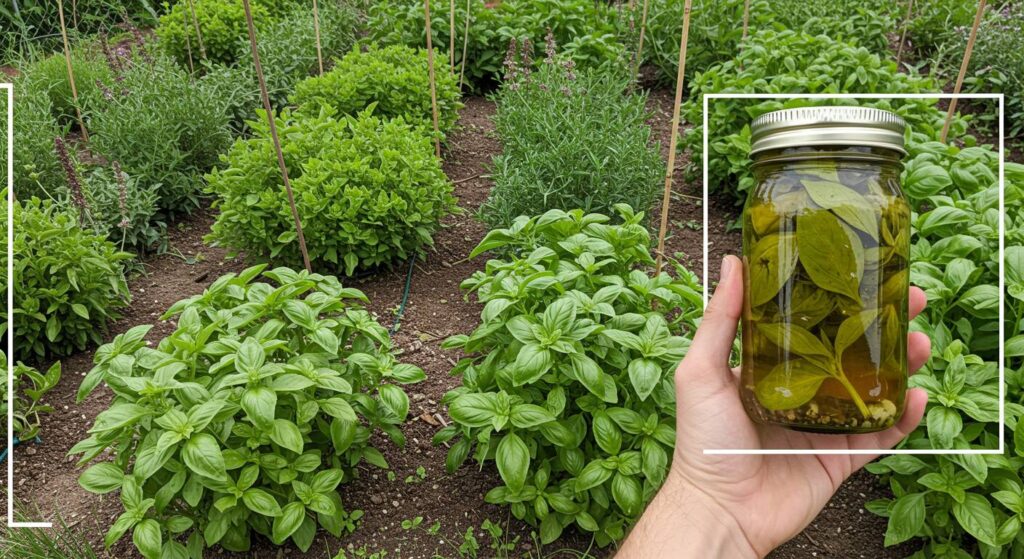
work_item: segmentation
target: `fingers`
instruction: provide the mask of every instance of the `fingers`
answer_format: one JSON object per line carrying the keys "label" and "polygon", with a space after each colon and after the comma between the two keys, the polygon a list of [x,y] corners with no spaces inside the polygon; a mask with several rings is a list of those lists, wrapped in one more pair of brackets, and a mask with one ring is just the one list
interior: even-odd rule
{"label": "fingers", "polygon": [[729,255],[723,260],[719,283],[712,298],[709,302],[699,327],[694,336],[693,342],[684,362],[689,361],[700,369],[713,368],[727,370],[730,353],[736,336],[737,326],[741,314],[743,301],[743,264],[737,256]]}
{"label": "fingers", "polygon": [[925,364],[930,357],[931,348],[930,341],[927,335],[921,332],[911,332],[908,336],[908,371],[912,374]]}
{"label": "fingers", "polygon": [[911,285],[909,295],[909,316],[911,320],[918,315],[925,307],[927,302],[926,294],[919,288]]}

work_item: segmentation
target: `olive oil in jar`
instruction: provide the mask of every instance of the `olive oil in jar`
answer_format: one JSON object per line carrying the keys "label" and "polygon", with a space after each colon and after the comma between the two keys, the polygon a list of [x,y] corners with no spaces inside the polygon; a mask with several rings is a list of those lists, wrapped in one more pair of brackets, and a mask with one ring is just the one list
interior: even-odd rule
{"label": "olive oil in jar", "polygon": [[907,354],[910,211],[899,184],[903,146],[903,120],[889,112],[859,107],[813,107],[778,111],[758,117],[752,124],[754,185],[743,211],[744,293],[741,394],[747,413],[756,421],[800,430],[830,433],[861,433],[891,428],[903,412],[907,381]]}

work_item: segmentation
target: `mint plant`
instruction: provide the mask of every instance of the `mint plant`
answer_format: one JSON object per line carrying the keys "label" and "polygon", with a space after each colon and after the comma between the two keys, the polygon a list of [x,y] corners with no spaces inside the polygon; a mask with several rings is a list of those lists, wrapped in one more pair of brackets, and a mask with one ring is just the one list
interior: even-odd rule
{"label": "mint plant", "polygon": [[[13,435],[24,442],[30,441],[38,435],[41,426],[42,416],[53,412],[53,407],[43,402],[43,397],[57,385],[61,376],[61,364],[57,360],[45,373],[19,362],[13,369],[14,391],[12,400],[14,404],[13,417]],[[0,385],[0,415],[7,418],[9,398],[7,383],[5,379]],[[8,367],[6,355],[0,350],[0,366],[5,372]]]}
{"label": "mint plant", "polygon": [[405,444],[401,429],[409,410],[409,399],[400,385],[422,381],[426,375],[417,367],[397,362],[386,330],[360,305],[367,297],[330,276],[255,266],[217,279],[204,293],[175,303],[162,318],[177,320],[177,329],[152,348],[144,340],[151,326],[133,327],[96,351],[95,366],[83,380],[77,396],[80,402],[104,383],[115,393],[110,407],[98,415],[88,437],[69,451],[81,455],[80,466],[111,450],[115,460],[95,463],[80,476],[81,486],[100,495],[119,489],[124,511],[104,538],[108,548],[131,530],[133,543],[144,557],[201,557],[204,549],[216,545],[232,551],[248,551],[254,532],[280,545],[290,538],[303,552],[311,546],[318,524],[337,537],[355,521],[344,508],[336,487],[354,477],[361,462],[387,469],[386,459],[368,440],[379,431],[397,445]]}
{"label": "mint plant", "polygon": [[[289,101],[299,107],[297,111],[316,115],[323,106],[333,107],[338,115],[354,115],[373,105],[373,113],[385,119],[400,117],[408,123],[432,134],[432,103],[429,80],[427,50],[397,45],[380,48],[372,44],[365,52],[358,45],[336,62],[333,68],[322,76],[314,76],[298,83]],[[443,135],[453,128],[458,117],[458,111],[462,106],[456,77],[448,71],[435,71],[435,82],[440,131]],[[439,52],[435,52],[435,61],[441,61],[446,58]]]}
{"label": "mint plant", "polygon": [[519,217],[510,228],[491,230],[470,256],[493,250],[501,255],[461,284],[484,305],[480,326],[470,333],[450,337],[443,346],[466,353],[451,372],[461,377],[461,385],[444,396],[453,423],[436,434],[435,443],[451,442],[445,465],[453,472],[471,455],[480,465],[493,460],[504,483],[487,492],[486,502],[508,506],[515,517],[539,527],[542,543],[550,543],[572,525],[592,534],[602,547],[621,539],[665,477],[674,443],[675,398],[672,371],[683,356],[702,307],[697,278],[677,264],[677,279],[666,273],[652,277],[644,268],[652,264],[649,234],[642,225],[644,216],[621,204],[615,208],[622,225],[610,225],[610,216],[552,209],[539,217]]}
{"label": "mint plant", "polygon": [[76,211],[59,208],[55,203],[34,198],[24,202],[16,201],[14,207],[14,277],[11,283],[14,293],[14,324],[15,345],[20,351],[16,358],[25,360],[55,355],[65,355],[85,349],[89,344],[100,343],[108,322],[117,319],[130,298],[123,270],[123,262],[131,258],[130,254],[119,251],[112,242],[81,227]]}
{"label": "mint plant", "polygon": [[[355,116],[334,117],[333,109],[325,107],[317,115],[294,115],[286,110],[278,118],[284,153],[311,260],[317,269],[352,274],[357,270],[373,269],[415,256],[432,243],[432,235],[440,226],[440,220],[455,208],[453,189],[435,156],[430,138],[399,119],[384,120],[372,115],[370,108]],[[207,178],[209,191],[220,197],[214,204],[221,210],[207,240],[236,251],[245,250],[251,256],[284,264],[301,265],[295,230],[265,120],[258,122],[252,122],[254,137],[237,141],[225,158],[226,168],[214,170]]]}

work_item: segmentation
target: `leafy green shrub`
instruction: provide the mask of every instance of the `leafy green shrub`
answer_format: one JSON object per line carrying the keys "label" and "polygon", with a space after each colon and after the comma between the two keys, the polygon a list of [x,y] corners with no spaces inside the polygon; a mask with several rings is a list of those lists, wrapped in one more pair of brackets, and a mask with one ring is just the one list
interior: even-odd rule
{"label": "leafy green shrub", "polygon": [[[24,86],[47,95],[50,100],[51,115],[61,125],[70,125],[77,128],[77,119],[74,100],[63,54],[54,54],[29,65],[24,71],[26,77]],[[72,64],[79,101],[84,120],[88,121],[91,113],[98,109],[102,100],[102,93],[97,83],[109,83],[112,78],[112,73],[103,58],[87,50],[77,49],[72,52]]]}
{"label": "leafy green shrub", "polygon": [[969,26],[973,23],[978,3],[961,0],[931,0],[926,2],[916,2],[913,7],[912,16],[907,25],[908,33],[911,45],[922,56],[932,53],[945,44],[955,40],[958,28]]}
{"label": "leafy green shrub", "polygon": [[932,339],[932,359],[911,380],[911,385],[925,389],[930,394],[925,424],[908,437],[902,447],[910,449],[953,448],[960,449],[997,448],[1000,431],[1007,437],[1006,454],[999,456],[889,456],[867,467],[870,471],[887,477],[895,498],[869,502],[866,508],[889,519],[886,545],[893,545],[917,536],[926,539],[919,557],[1017,557],[1024,549],[1020,534],[1024,440],[1024,254],[1024,165],[1006,163],[1006,243],[1004,264],[1006,276],[1006,412],[1005,423],[1000,423],[998,374],[999,264],[998,156],[987,148],[958,149],[930,141],[910,144],[912,158],[904,174],[903,183],[915,207],[911,281],[927,291],[929,307],[911,323],[911,329],[926,333]]}
{"label": "leafy green shrub", "polygon": [[[432,131],[432,103],[430,91],[428,67],[428,52],[424,49],[415,49],[401,45],[379,48],[373,45],[365,52],[356,47],[338,61],[333,68],[322,76],[312,77],[298,83],[290,100],[299,107],[297,111],[315,114],[324,106],[333,107],[341,115],[357,114],[370,105],[375,105],[374,112],[385,118],[402,117],[407,123]],[[440,132],[445,133],[453,128],[458,117],[458,109],[462,107],[456,77],[440,68],[443,59],[440,53],[434,53],[438,65],[435,77]]]}
{"label": "leafy green shrub", "polygon": [[[156,32],[158,43],[164,52],[184,66],[188,65],[190,50],[193,65],[198,65],[202,57],[199,39],[194,28],[198,21],[203,45],[208,61],[221,64],[233,64],[248,51],[248,32],[243,3],[229,0],[193,0],[195,15],[194,21],[188,1],[178,1],[161,17]],[[286,2],[255,0],[249,4],[256,29],[266,28],[279,18]]]}
{"label": "leafy green shrub", "polygon": [[34,199],[14,204],[14,279],[12,283],[15,299],[13,323],[16,347],[25,352],[17,357],[64,355],[101,341],[107,322],[119,317],[120,310],[126,306],[130,297],[121,266],[122,261],[131,258],[130,254],[118,252],[114,245],[100,236],[84,231],[74,213],[60,208],[52,202]]}
{"label": "leafy green shrub", "polygon": [[49,198],[56,195],[66,183],[60,163],[53,149],[54,138],[65,134],[69,127],[58,125],[52,113],[52,102],[46,93],[30,86],[25,77],[14,79],[15,103],[17,117],[14,121],[13,132],[14,138],[13,149],[14,187],[16,196],[20,199],[27,199],[36,196],[43,198]]}
{"label": "leafy green shrub", "polygon": [[[581,66],[590,67],[608,64],[625,65],[629,56],[623,44],[623,38],[626,34],[627,21],[618,10],[606,3],[586,0],[507,0],[497,4],[483,0],[472,0],[465,72],[466,82],[478,89],[487,89],[497,82],[502,72],[502,62],[511,39],[530,39],[533,43],[533,58],[538,59],[543,53],[543,39],[550,28],[557,41],[565,46],[564,53]],[[422,2],[414,0],[387,0],[370,5],[367,26],[371,39],[385,45],[402,44],[413,47],[425,46],[426,35]],[[450,43],[448,9],[433,9],[432,14],[433,44],[446,54]],[[456,1],[456,65],[461,69],[466,10],[465,1]]]}
{"label": "leafy green shrub", "polygon": [[650,236],[642,224],[643,216],[622,205],[615,208],[623,225],[608,225],[609,216],[553,210],[534,218],[519,217],[511,228],[492,230],[470,256],[497,249],[510,252],[508,257],[493,259],[461,284],[464,290],[475,293],[484,306],[479,327],[469,334],[450,337],[443,347],[466,352],[452,372],[461,376],[462,384],[444,396],[453,423],[436,434],[434,443],[453,440],[445,464],[453,472],[471,455],[481,464],[493,459],[504,484],[487,492],[486,502],[510,506],[513,516],[539,527],[542,543],[551,543],[570,525],[592,533],[601,547],[621,539],[665,478],[675,439],[675,398],[672,371],[685,353],[702,306],[697,277],[678,266],[679,279],[664,273],[652,278],[646,270],[653,262],[649,252]]}
{"label": "leafy green shrub", "polygon": [[[42,398],[56,386],[61,376],[61,365],[58,360],[43,374],[36,369],[19,362],[13,369],[14,394],[13,435],[21,441],[26,442],[35,438],[40,430],[42,415],[52,413],[53,407],[42,402]],[[6,379],[0,385],[0,414],[7,418],[8,410],[8,388]],[[8,366],[5,353],[0,352],[0,366],[6,372]]]}
{"label": "leafy green shrub", "polygon": [[[389,264],[420,253],[425,245],[430,245],[441,218],[454,209],[453,189],[442,170],[429,137],[400,120],[382,120],[368,111],[336,120],[331,109],[324,107],[318,115],[293,115],[286,111],[277,119],[285,158],[311,261],[317,268],[330,271],[343,270],[345,274]],[[237,141],[225,157],[226,169],[214,171],[207,176],[209,191],[219,197],[214,206],[221,209],[208,240],[218,245],[246,251],[250,257],[265,258],[288,264],[301,264],[294,225],[266,123],[263,116],[252,123],[254,137]]]}
{"label": "leafy green shrub", "polygon": [[86,176],[84,192],[90,209],[90,215],[97,232],[103,235],[122,248],[128,247],[142,251],[155,248],[166,241],[165,236],[166,224],[157,217],[157,191],[143,188],[134,177],[130,177],[114,168],[96,167]]}
{"label": "leafy green shrub", "polygon": [[[968,92],[1000,92],[1005,94],[1005,121],[1007,134],[1024,141],[1024,5],[1012,4],[1001,10],[989,10],[978,31],[970,62],[971,77],[964,81]],[[961,60],[966,47],[968,31],[964,29],[959,32],[955,50],[948,56],[952,60]],[[992,122],[990,126],[993,135],[997,134],[997,122]]]}
{"label": "leafy green shrub", "polygon": [[587,71],[576,73],[571,64],[552,61],[526,76],[521,68],[511,71],[516,75],[503,83],[497,98],[496,129],[503,146],[503,152],[494,158],[494,186],[481,211],[482,217],[493,226],[507,226],[519,215],[538,214],[549,208],[568,209],[580,208],[589,212],[609,212],[615,203],[627,203],[636,208],[648,209],[654,201],[663,172],[658,143],[652,141],[644,95],[627,93],[628,77],[618,74]]}
{"label": "leafy green shrub", "polygon": [[[204,293],[174,304],[163,317],[177,319],[177,329],[152,349],[144,340],[150,326],[133,327],[96,351],[95,366],[84,379],[78,393],[79,402],[104,381],[116,394],[109,408],[98,415],[88,437],[71,449],[70,454],[83,454],[79,464],[88,463],[109,448],[116,452],[114,461],[97,463],[81,474],[80,485],[99,495],[119,489],[125,511],[105,535],[108,548],[131,529],[132,541],[145,558],[199,556],[205,547],[220,545],[231,551],[248,551],[253,531],[280,545],[289,538],[304,552],[311,546],[318,524],[339,537],[348,517],[335,487],[352,479],[361,461],[387,469],[386,459],[368,440],[379,430],[400,446],[405,443],[400,428],[408,415],[409,398],[399,385],[423,381],[423,370],[396,361],[386,332],[357,301],[367,301],[360,291],[343,287],[336,278],[281,268],[263,272],[263,265],[218,278]],[[261,274],[269,282],[253,281]]]}
{"label": "leafy green shrub", "polygon": [[[822,36],[811,36],[797,31],[759,31],[749,39],[735,60],[714,66],[696,74],[691,81],[690,97],[682,107],[684,121],[696,125],[684,134],[682,145],[691,151],[690,174],[697,174],[703,150],[703,93],[916,93],[936,90],[935,84],[929,79],[897,72],[895,63],[871,53],[865,48],[850,45]],[[937,139],[945,114],[936,109],[934,99],[835,100],[775,99],[718,99],[710,103],[709,126],[708,187],[711,192],[724,188],[741,204],[753,182],[749,169],[750,132],[748,124],[755,117],[773,110],[818,104],[857,104],[891,110],[901,115],[916,132]],[[966,121],[958,118],[952,124],[950,137],[962,136],[966,130]]]}
{"label": "leafy green shrub", "polygon": [[227,149],[232,139],[228,110],[229,99],[223,98],[221,90],[205,79],[191,81],[187,73],[168,59],[159,57],[152,66],[140,62],[125,72],[123,81],[118,84],[119,89],[103,109],[94,115],[91,124],[92,138],[90,147],[110,161],[118,161],[126,172],[137,180],[143,188],[157,191],[159,210],[168,215],[185,213],[198,205],[202,175],[217,164],[220,154]]}

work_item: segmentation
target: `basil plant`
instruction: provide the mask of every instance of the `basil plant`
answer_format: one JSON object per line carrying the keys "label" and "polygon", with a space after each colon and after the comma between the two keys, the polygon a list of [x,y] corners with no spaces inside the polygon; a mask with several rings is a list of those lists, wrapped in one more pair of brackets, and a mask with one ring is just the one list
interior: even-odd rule
{"label": "basil plant", "polygon": [[510,228],[491,231],[470,256],[490,250],[504,253],[462,283],[462,289],[476,294],[483,307],[480,326],[469,334],[450,337],[443,347],[461,349],[465,353],[452,372],[463,381],[443,398],[454,423],[438,432],[434,443],[453,441],[446,462],[452,472],[471,455],[481,464],[494,460],[503,483],[485,494],[488,503],[508,505],[514,516],[538,527],[543,543],[553,542],[570,525],[592,533],[602,547],[622,538],[666,476],[674,444],[675,405],[673,371],[685,353],[702,307],[698,279],[676,263],[678,279],[666,273],[651,276],[650,235],[642,225],[644,217],[623,204],[617,207],[622,224],[612,225],[609,216],[552,210],[538,217],[516,219]]}
{"label": "basil plant", "polygon": [[77,395],[80,402],[104,382],[116,394],[109,408],[97,416],[89,437],[70,449],[84,465],[111,448],[115,460],[97,463],[83,473],[79,483],[90,492],[105,494],[119,489],[125,512],[112,525],[104,540],[108,548],[131,529],[133,542],[145,558],[201,558],[204,548],[218,544],[230,551],[247,551],[253,531],[280,545],[290,538],[302,551],[310,547],[318,524],[337,537],[350,519],[335,488],[352,477],[361,461],[388,468],[382,453],[367,442],[376,429],[384,432],[396,445],[405,444],[400,428],[407,416],[410,401],[400,385],[424,380],[422,369],[395,361],[387,331],[358,303],[368,301],[360,291],[343,287],[336,278],[283,268],[266,271],[260,265],[217,279],[204,293],[174,304],[162,318],[177,318],[177,329],[153,348],[143,340],[151,326],[134,327],[97,350],[94,367],[84,379]]}

